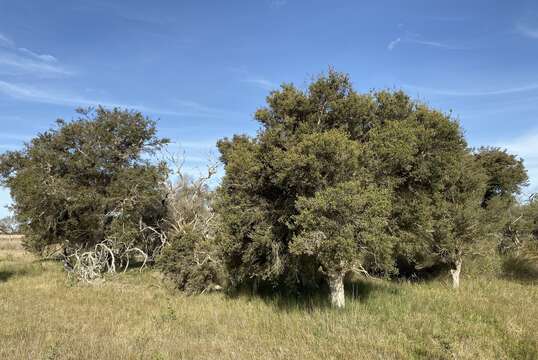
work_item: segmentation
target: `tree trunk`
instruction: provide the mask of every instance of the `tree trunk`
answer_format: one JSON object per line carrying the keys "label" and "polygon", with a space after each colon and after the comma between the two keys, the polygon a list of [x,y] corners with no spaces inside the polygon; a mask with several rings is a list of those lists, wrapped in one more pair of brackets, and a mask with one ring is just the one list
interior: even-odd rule
{"label": "tree trunk", "polygon": [[344,278],[344,272],[333,272],[328,274],[328,280],[330,291],[330,299],[332,307],[339,308],[344,308],[345,306]]}
{"label": "tree trunk", "polygon": [[454,268],[450,270],[451,276],[452,276],[453,286],[454,289],[458,289],[460,284],[460,276],[462,263],[462,259],[457,259],[454,264]]}

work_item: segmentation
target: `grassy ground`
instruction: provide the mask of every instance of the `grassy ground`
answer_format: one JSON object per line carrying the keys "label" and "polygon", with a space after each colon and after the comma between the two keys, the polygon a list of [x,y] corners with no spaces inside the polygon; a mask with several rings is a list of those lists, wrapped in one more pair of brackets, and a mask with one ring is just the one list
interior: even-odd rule
{"label": "grassy ground", "polygon": [[355,299],[348,298],[347,308],[342,311],[330,310],[319,299],[300,303],[291,299],[250,297],[246,296],[231,297],[221,294],[188,297],[164,288],[157,273],[132,271],[109,280],[98,286],[83,286],[70,284],[58,263],[37,261],[19,249],[0,241],[0,359],[359,359],[538,359],[538,284],[492,279],[463,279],[463,288],[455,292],[441,281],[418,284],[370,281],[355,285]]}

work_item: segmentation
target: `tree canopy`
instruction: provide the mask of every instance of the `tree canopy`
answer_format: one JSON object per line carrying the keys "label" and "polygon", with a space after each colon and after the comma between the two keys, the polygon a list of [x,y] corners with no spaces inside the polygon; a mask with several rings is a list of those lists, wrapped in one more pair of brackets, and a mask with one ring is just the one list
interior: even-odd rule
{"label": "tree canopy", "polygon": [[[220,141],[219,145],[226,172],[220,191],[220,201],[216,208],[222,216],[224,226],[222,236],[228,268],[236,282],[263,281],[299,288],[317,282],[318,267],[322,272],[337,270],[346,273],[358,264],[371,272],[385,275],[394,272],[398,257],[414,267],[430,260],[435,255],[446,254],[448,241],[453,245],[464,240],[457,233],[456,227],[479,206],[484,187],[482,169],[475,166],[459,125],[447,115],[412,100],[401,91],[360,94],[355,91],[347,75],[330,70],[328,74],[316,78],[305,92],[288,83],[267,97],[267,106],[257,111],[256,116],[262,127],[255,138],[242,135]],[[469,192],[455,197],[454,192],[460,190]],[[473,184],[469,190],[464,184]],[[448,261],[442,255],[439,261]]]}
{"label": "tree canopy", "polygon": [[163,203],[164,199],[160,186],[167,178],[167,170],[164,164],[153,164],[146,155],[151,155],[168,141],[157,137],[156,123],[139,113],[117,109],[109,110],[100,107],[95,110],[80,110],[78,119],[71,121],[57,120],[56,127],[40,134],[24,146],[23,150],[4,153],[0,158],[0,171],[3,186],[9,187],[14,202],[13,209],[22,231],[26,236],[26,245],[33,250],[40,251],[49,245],[60,244],[65,247],[88,248],[106,239],[135,242],[141,240],[138,229],[141,222],[151,224],[162,218],[165,210]]}
{"label": "tree canopy", "polygon": [[517,198],[529,180],[522,160],[504,150],[488,147],[469,149],[459,123],[449,115],[412,99],[402,91],[356,92],[348,76],[333,70],[314,79],[305,90],[288,83],[267,96],[267,104],[254,114],[261,127],[256,136],[237,134],[217,142],[225,172],[216,193],[206,183],[217,171],[210,165],[207,177],[191,178],[180,171],[175,175],[167,163],[156,161],[153,155],[169,142],[157,136],[156,122],[137,112],[118,109],[81,110],[74,121],[57,120],[56,127],[38,135],[21,150],[0,155],[1,184],[10,188],[14,203],[13,210],[28,248],[38,252],[52,245],[75,251],[94,247],[104,260],[99,272],[116,259],[107,246],[112,243],[127,249],[132,245],[154,255],[162,272],[175,282],[178,288],[191,292],[205,292],[226,285],[278,288],[297,293],[328,286],[333,306],[344,307],[344,281],[350,272],[379,276],[407,275],[436,267],[451,271],[454,287],[458,287],[463,260],[482,241],[503,250],[536,249],[537,200],[522,205]]}

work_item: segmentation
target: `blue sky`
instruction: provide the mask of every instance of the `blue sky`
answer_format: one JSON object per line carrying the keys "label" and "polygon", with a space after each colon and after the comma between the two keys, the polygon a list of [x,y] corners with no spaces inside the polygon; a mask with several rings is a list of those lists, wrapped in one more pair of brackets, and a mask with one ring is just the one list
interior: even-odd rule
{"label": "blue sky", "polygon": [[[304,87],[312,77],[332,66],[349,74],[359,91],[385,88],[406,90],[410,95],[444,111],[451,111],[460,121],[472,146],[493,145],[505,147],[524,158],[531,177],[530,191],[538,186],[538,6],[535,1],[384,1],[292,0],[206,1],[20,0],[14,1],[0,0],[0,151],[18,148],[33,135],[50,127],[56,118],[72,119],[75,107],[99,104],[139,109],[159,121],[161,134],[181,144],[187,155],[187,167],[192,170],[202,167],[218,138],[239,133],[254,134],[258,126],[251,117],[270,91],[285,81]],[[0,191],[0,216],[7,215],[8,191]]]}

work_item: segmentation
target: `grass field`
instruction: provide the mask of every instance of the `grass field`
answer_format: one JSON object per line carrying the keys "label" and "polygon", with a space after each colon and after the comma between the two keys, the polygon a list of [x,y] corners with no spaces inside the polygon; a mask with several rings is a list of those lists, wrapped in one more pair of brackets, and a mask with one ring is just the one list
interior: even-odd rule
{"label": "grass field", "polygon": [[355,298],[348,298],[346,310],[338,311],[327,308],[320,299],[301,302],[291,299],[242,296],[230,297],[221,293],[189,297],[170,290],[162,282],[158,273],[148,270],[141,273],[135,270],[112,278],[97,286],[82,286],[70,283],[58,263],[37,261],[12,242],[0,241],[0,359],[538,359],[538,287],[536,283],[511,281],[499,279],[463,279],[462,288],[455,292],[443,280],[424,283],[399,283],[380,281],[368,281],[355,285]]}

